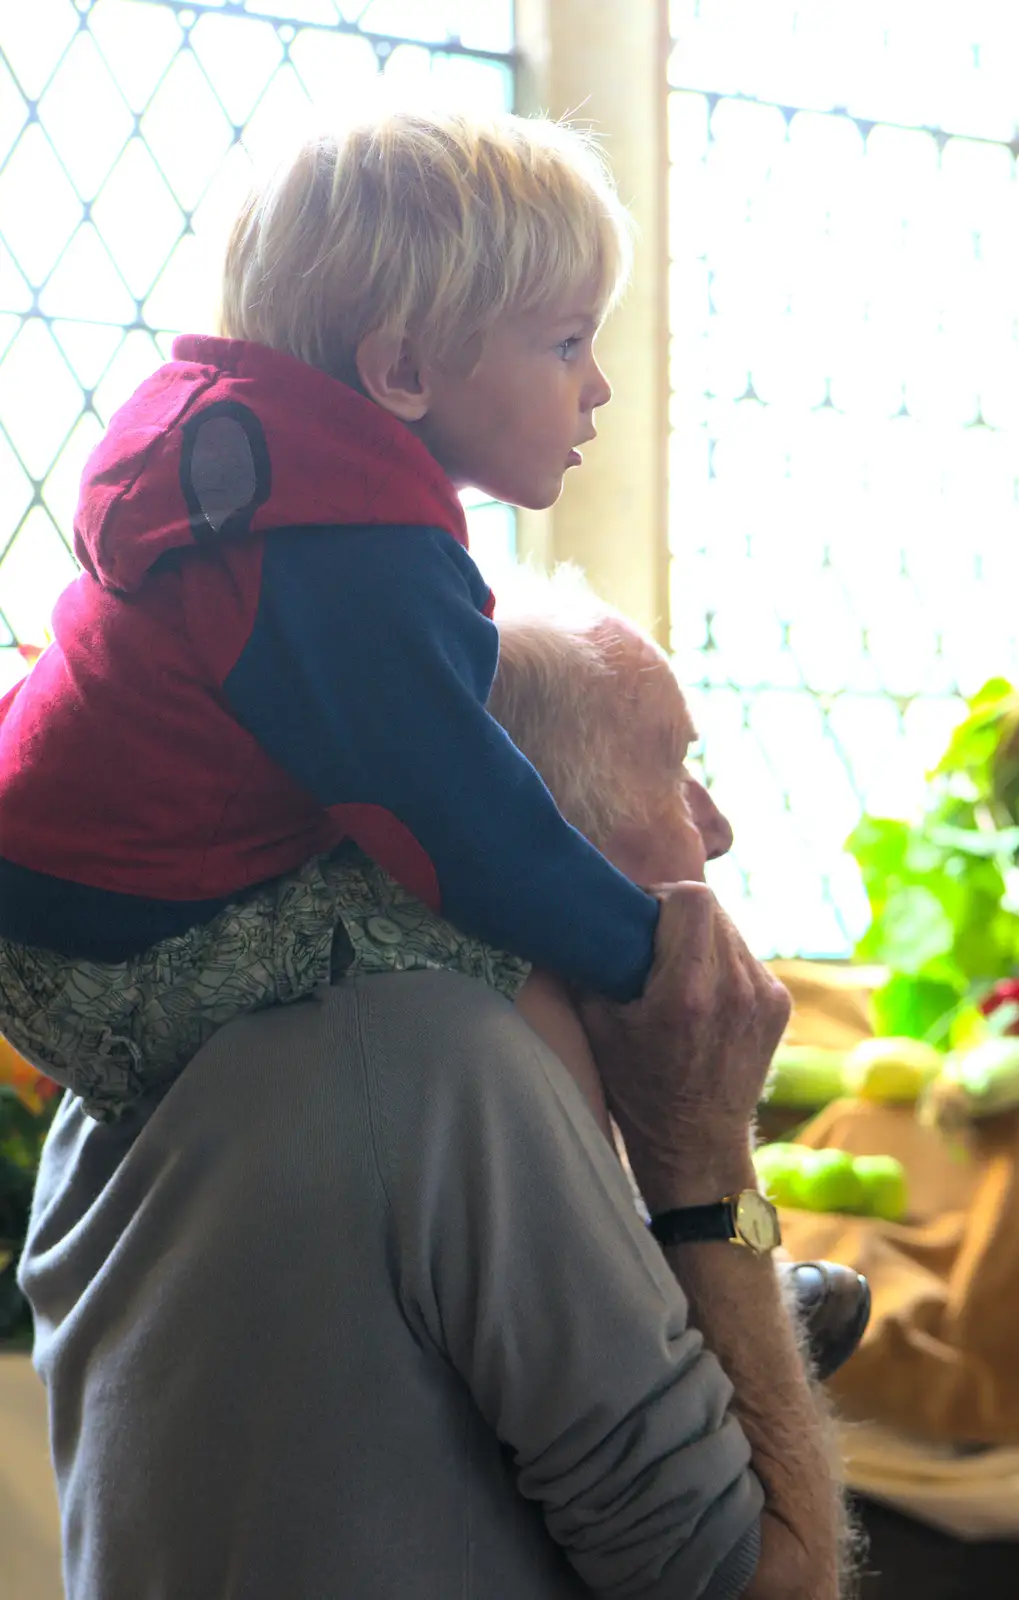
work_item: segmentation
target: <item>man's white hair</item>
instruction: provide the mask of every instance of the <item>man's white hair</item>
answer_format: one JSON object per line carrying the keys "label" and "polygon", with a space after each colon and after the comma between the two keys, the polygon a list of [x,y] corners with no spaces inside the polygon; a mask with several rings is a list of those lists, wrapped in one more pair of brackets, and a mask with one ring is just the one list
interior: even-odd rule
{"label": "man's white hair", "polygon": [[595,844],[603,846],[619,822],[642,820],[649,796],[632,754],[633,704],[638,684],[632,666],[638,629],[596,595],[578,568],[565,563],[549,575],[522,565],[499,577],[497,616],[500,633],[500,661],[488,708],[539,772],[566,818]]}

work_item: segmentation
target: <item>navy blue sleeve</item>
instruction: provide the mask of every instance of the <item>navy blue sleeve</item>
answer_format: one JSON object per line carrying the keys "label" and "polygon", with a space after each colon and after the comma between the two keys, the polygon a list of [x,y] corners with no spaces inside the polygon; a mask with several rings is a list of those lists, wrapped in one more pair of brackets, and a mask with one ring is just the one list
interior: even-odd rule
{"label": "navy blue sleeve", "polygon": [[445,917],[466,931],[610,996],[628,1000],[640,993],[651,965],[658,903],[630,882],[563,818],[538,774],[485,709],[499,653],[496,626],[481,614],[488,590],[467,552],[446,533],[430,528],[287,529],[266,536],[258,611],[249,640],[223,686],[234,712],[265,749],[324,806],[357,803],[383,806],[409,829],[433,863]]}

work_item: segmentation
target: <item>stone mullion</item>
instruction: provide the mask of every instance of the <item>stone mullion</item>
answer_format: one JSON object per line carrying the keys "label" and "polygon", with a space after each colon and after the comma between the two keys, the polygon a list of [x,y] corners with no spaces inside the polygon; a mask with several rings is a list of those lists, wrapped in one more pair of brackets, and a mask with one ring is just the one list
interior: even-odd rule
{"label": "stone mullion", "polygon": [[648,627],[666,645],[669,637],[667,509],[668,311],[666,108],[667,7],[664,0],[516,0],[518,60],[517,103],[521,111],[574,117],[597,127],[621,192],[638,225],[635,271],[629,292],[600,335],[599,353],[615,391],[613,401],[599,417],[599,440],[587,450],[584,469],[569,475],[563,497],[551,513],[522,513],[519,522],[519,549],[546,565],[566,558],[582,565],[598,592]]}

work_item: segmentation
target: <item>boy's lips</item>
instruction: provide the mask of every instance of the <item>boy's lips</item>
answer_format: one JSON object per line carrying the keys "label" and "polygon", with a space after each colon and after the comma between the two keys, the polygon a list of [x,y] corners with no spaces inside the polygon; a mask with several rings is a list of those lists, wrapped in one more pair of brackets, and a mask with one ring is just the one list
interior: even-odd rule
{"label": "boy's lips", "polygon": [[583,458],[579,450],[572,448],[567,458],[567,466],[577,466],[582,464]]}

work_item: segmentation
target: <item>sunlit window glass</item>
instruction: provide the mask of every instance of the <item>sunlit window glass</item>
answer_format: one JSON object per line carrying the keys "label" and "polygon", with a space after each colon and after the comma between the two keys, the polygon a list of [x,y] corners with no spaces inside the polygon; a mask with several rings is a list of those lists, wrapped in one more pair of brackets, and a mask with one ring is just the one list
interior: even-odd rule
{"label": "sunlit window glass", "polygon": [[[19,678],[34,650],[44,643],[54,599],[77,570],[71,552],[71,527],[81,468],[112,413],[167,355],[175,332],[212,327],[219,257],[226,228],[245,191],[254,164],[271,155],[313,111],[349,111],[384,79],[394,98],[489,110],[513,105],[512,0],[280,0],[186,5],[165,0],[31,0],[31,5],[0,4],[0,694]],[[476,498],[469,511],[479,561],[499,566],[514,547],[511,511]]]}
{"label": "sunlit window glass", "polygon": [[861,810],[909,815],[962,703],[988,676],[1019,671],[1019,606],[1019,190],[1015,170],[1019,7],[958,0],[933,8],[917,1],[674,0],[670,70],[672,642],[704,736],[704,767],[736,830],[736,848],[712,880],[761,953],[846,955],[867,919],[855,868],[840,848]]}

